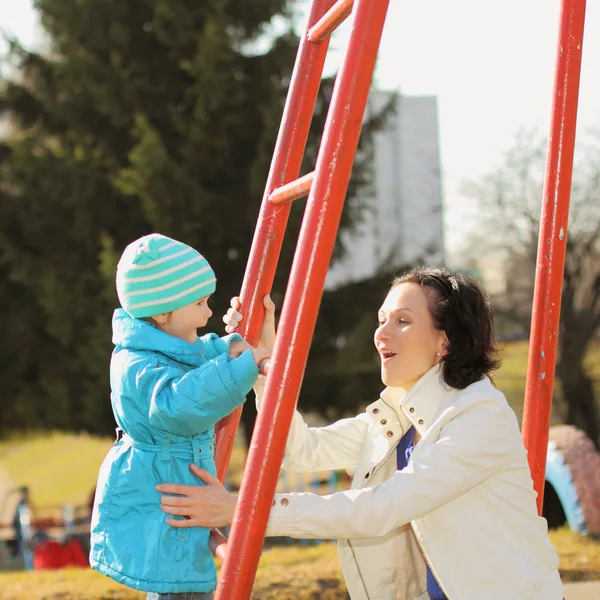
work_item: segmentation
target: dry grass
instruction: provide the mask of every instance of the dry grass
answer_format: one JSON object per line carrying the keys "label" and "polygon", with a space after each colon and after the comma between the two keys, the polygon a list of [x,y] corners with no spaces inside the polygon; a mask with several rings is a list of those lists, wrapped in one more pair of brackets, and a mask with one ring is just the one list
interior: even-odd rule
{"label": "dry grass", "polygon": [[[527,341],[509,343],[502,347],[500,355],[502,362],[500,369],[494,374],[494,380],[497,386],[505,395],[520,421],[522,417],[529,346]],[[595,342],[590,345],[589,351],[584,361],[584,366],[588,374],[593,380],[594,389],[596,393],[598,411],[600,411],[600,344]],[[560,414],[566,412],[560,384],[555,378],[552,420],[551,425],[560,424]]]}
{"label": "dry grass", "polygon": [[[252,597],[255,600],[345,600],[347,595],[334,544],[324,544],[317,546],[296,546],[272,548],[264,552],[260,564]],[[110,600],[143,599],[144,595],[119,585],[91,570],[65,570],[56,572],[41,572],[0,574],[0,587],[2,600]],[[552,532],[551,537],[560,558],[561,574],[564,582],[600,579],[600,542],[579,536],[566,529]]]}
{"label": "dry grass", "polygon": [[88,503],[91,494],[95,486],[100,465],[112,443],[111,438],[70,434],[51,433],[47,434],[0,442],[0,464],[16,485],[26,485],[30,488],[33,505],[47,506],[67,504],[79,505]]}
{"label": "dry grass", "polygon": [[553,544],[559,555],[561,576],[565,582],[577,581],[600,580],[600,540],[578,535],[566,528],[551,531],[550,536]]}
{"label": "dry grass", "polygon": [[[114,440],[109,437],[56,433],[0,441],[0,465],[16,486],[27,485],[30,489],[33,507],[59,506],[65,504],[78,505],[87,504],[95,487],[99,468]],[[230,467],[230,477],[233,483],[239,484],[245,459],[245,452],[241,444],[234,446]]]}
{"label": "dry grass", "polygon": [[[110,438],[52,433],[45,435],[0,442],[0,464],[16,485],[29,485],[34,505],[85,504],[95,484],[98,469],[112,442]],[[318,546],[294,546],[273,548],[265,551],[262,557],[252,598],[258,600],[297,600],[308,599],[341,600],[347,597],[335,547],[332,543]],[[0,597],[4,600],[109,600],[141,598],[146,596],[119,585],[91,570],[64,570],[59,572],[0,573]],[[560,567],[564,581],[600,580],[600,542],[584,538],[564,529],[552,532],[551,537],[560,557]],[[517,414],[521,414],[527,355],[527,343],[509,344],[504,350],[504,363],[496,379],[499,388],[507,394]],[[230,479],[234,485],[239,483],[245,458],[243,447],[237,444],[232,457]],[[586,362],[592,376],[600,378],[600,351],[596,346]],[[312,476],[303,483],[308,486]]]}
{"label": "dry grass", "polygon": [[[334,544],[323,544],[319,546],[298,547],[294,546],[265,550],[259,568],[252,598],[256,600],[297,600],[304,599],[341,600],[346,598],[346,591]],[[0,574],[0,585],[2,600],[143,600],[145,594],[133,591],[89,569],[71,569],[58,571]]]}

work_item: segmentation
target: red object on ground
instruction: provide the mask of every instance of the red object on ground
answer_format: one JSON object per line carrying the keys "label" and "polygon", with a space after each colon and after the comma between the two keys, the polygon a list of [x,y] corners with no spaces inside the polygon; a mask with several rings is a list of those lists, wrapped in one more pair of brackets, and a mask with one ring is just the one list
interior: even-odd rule
{"label": "red object on ground", "polygon": [[65,545],[51,539],[46,539],[36,544],[33,551],[33,565],[35,570],[55,570],[70,567],[89,567],[89,562],[78,539],[71,538]]}
{"label": "red object on ground", "polygon": [[537,262],[523,419],[523,435],[537,498],[538,512],[542,513],[546,461],[555,367],[557,342],[567,238],[567,229],[575,138],[586,0],[562,0],[559,37],[557,51],[552,112],[538,247]]}

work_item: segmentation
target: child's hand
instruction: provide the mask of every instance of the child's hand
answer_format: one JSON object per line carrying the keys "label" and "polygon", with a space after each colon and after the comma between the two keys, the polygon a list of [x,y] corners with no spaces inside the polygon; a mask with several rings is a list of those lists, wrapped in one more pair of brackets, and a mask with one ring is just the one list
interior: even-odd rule
{"label": "child's hand", "polygon": [[229,355],[233,358],[240,356],[245,350],[249,349],[253,350],[253,347],[245,341],[234,341],[230,343],[229,350]]}
{"label": "child's hand", "polygon": [[[268,295],[264,297],[263,302],[266,312],[260,337],[259,346],[271,350],[274,348],[276,336],[275,327],[275,305]],[[240,304],[240,300],[238,296],[231,299],[231,307],[224,316],[223,320],[226,325],[225,329],[227,333],[231,333],[235,332],[244,316],[239,312]]]}

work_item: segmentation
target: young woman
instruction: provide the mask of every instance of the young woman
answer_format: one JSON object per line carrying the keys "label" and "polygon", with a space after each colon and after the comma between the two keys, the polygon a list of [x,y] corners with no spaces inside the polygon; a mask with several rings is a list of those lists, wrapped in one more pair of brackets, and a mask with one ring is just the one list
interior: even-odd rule
{"label": "young woman", "polygon": [[[309,428],[296,411],[286,447],[285,468],[290,471],[317,471],[329,469],[355,469],[352,490],[325,496],[308,493],[276,494],[266,535],[288,535],[301,538],[338,538],[339,552],[348,589],[353,600],[561,600],[563,596],[557,556],[549,540],[546,521],[537,515],[536,498],[516,417],[501,393],[489,378],[496,365],[491,308],[476,282],[446,270],[422,268],[411,271],[395,280],[378,313],[374,342],[381,358],[381,377],[386,388],[364,413],[323,428]],[[174,527],[216,527],[230,524],[237,501],[208,472],[191,467],[207,486],[160,485],[158,491],[181,496],[161,496],[162,509],[166,514],[190,517],[186,521],[167,519]],[[233,331],[241,319],[236,298],[224,320]],[[271,303],[262,339],[271,346],[274,335]],[[255,387],[259,406],[264,382],[262,377]]]}

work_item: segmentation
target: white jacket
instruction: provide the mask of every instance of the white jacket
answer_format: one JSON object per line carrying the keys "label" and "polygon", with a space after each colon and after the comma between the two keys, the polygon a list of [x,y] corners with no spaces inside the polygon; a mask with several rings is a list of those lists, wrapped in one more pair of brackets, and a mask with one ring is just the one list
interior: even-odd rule
{"label": "white jacket", "polygon": [[[537,515],[536,498],[516,417],[502,394],[485,378],[461,391],[446,387],[441,380],[439,367],[434,367],[407,393],[402,388],[388,388],[361,415],[321,428],[309,428],[296,410],[287,443],[284,467],[289,471],[304,472],[338,469],[356,469],[351,490],[324,496],[309,493],[276,494],[267,529],[267,536],[287,535],[299,538],[338,539],[339,554],[348,589],[353,600],[428,600],[425,558],[449,600],[562,600],[563,592],[558,570],[558,559],[547,534],[547,522]],[[412,424],[421,437],[405,469],[397,471],[396,445]],[[256,387],[258,405],[263,391],[263,377]]]}

